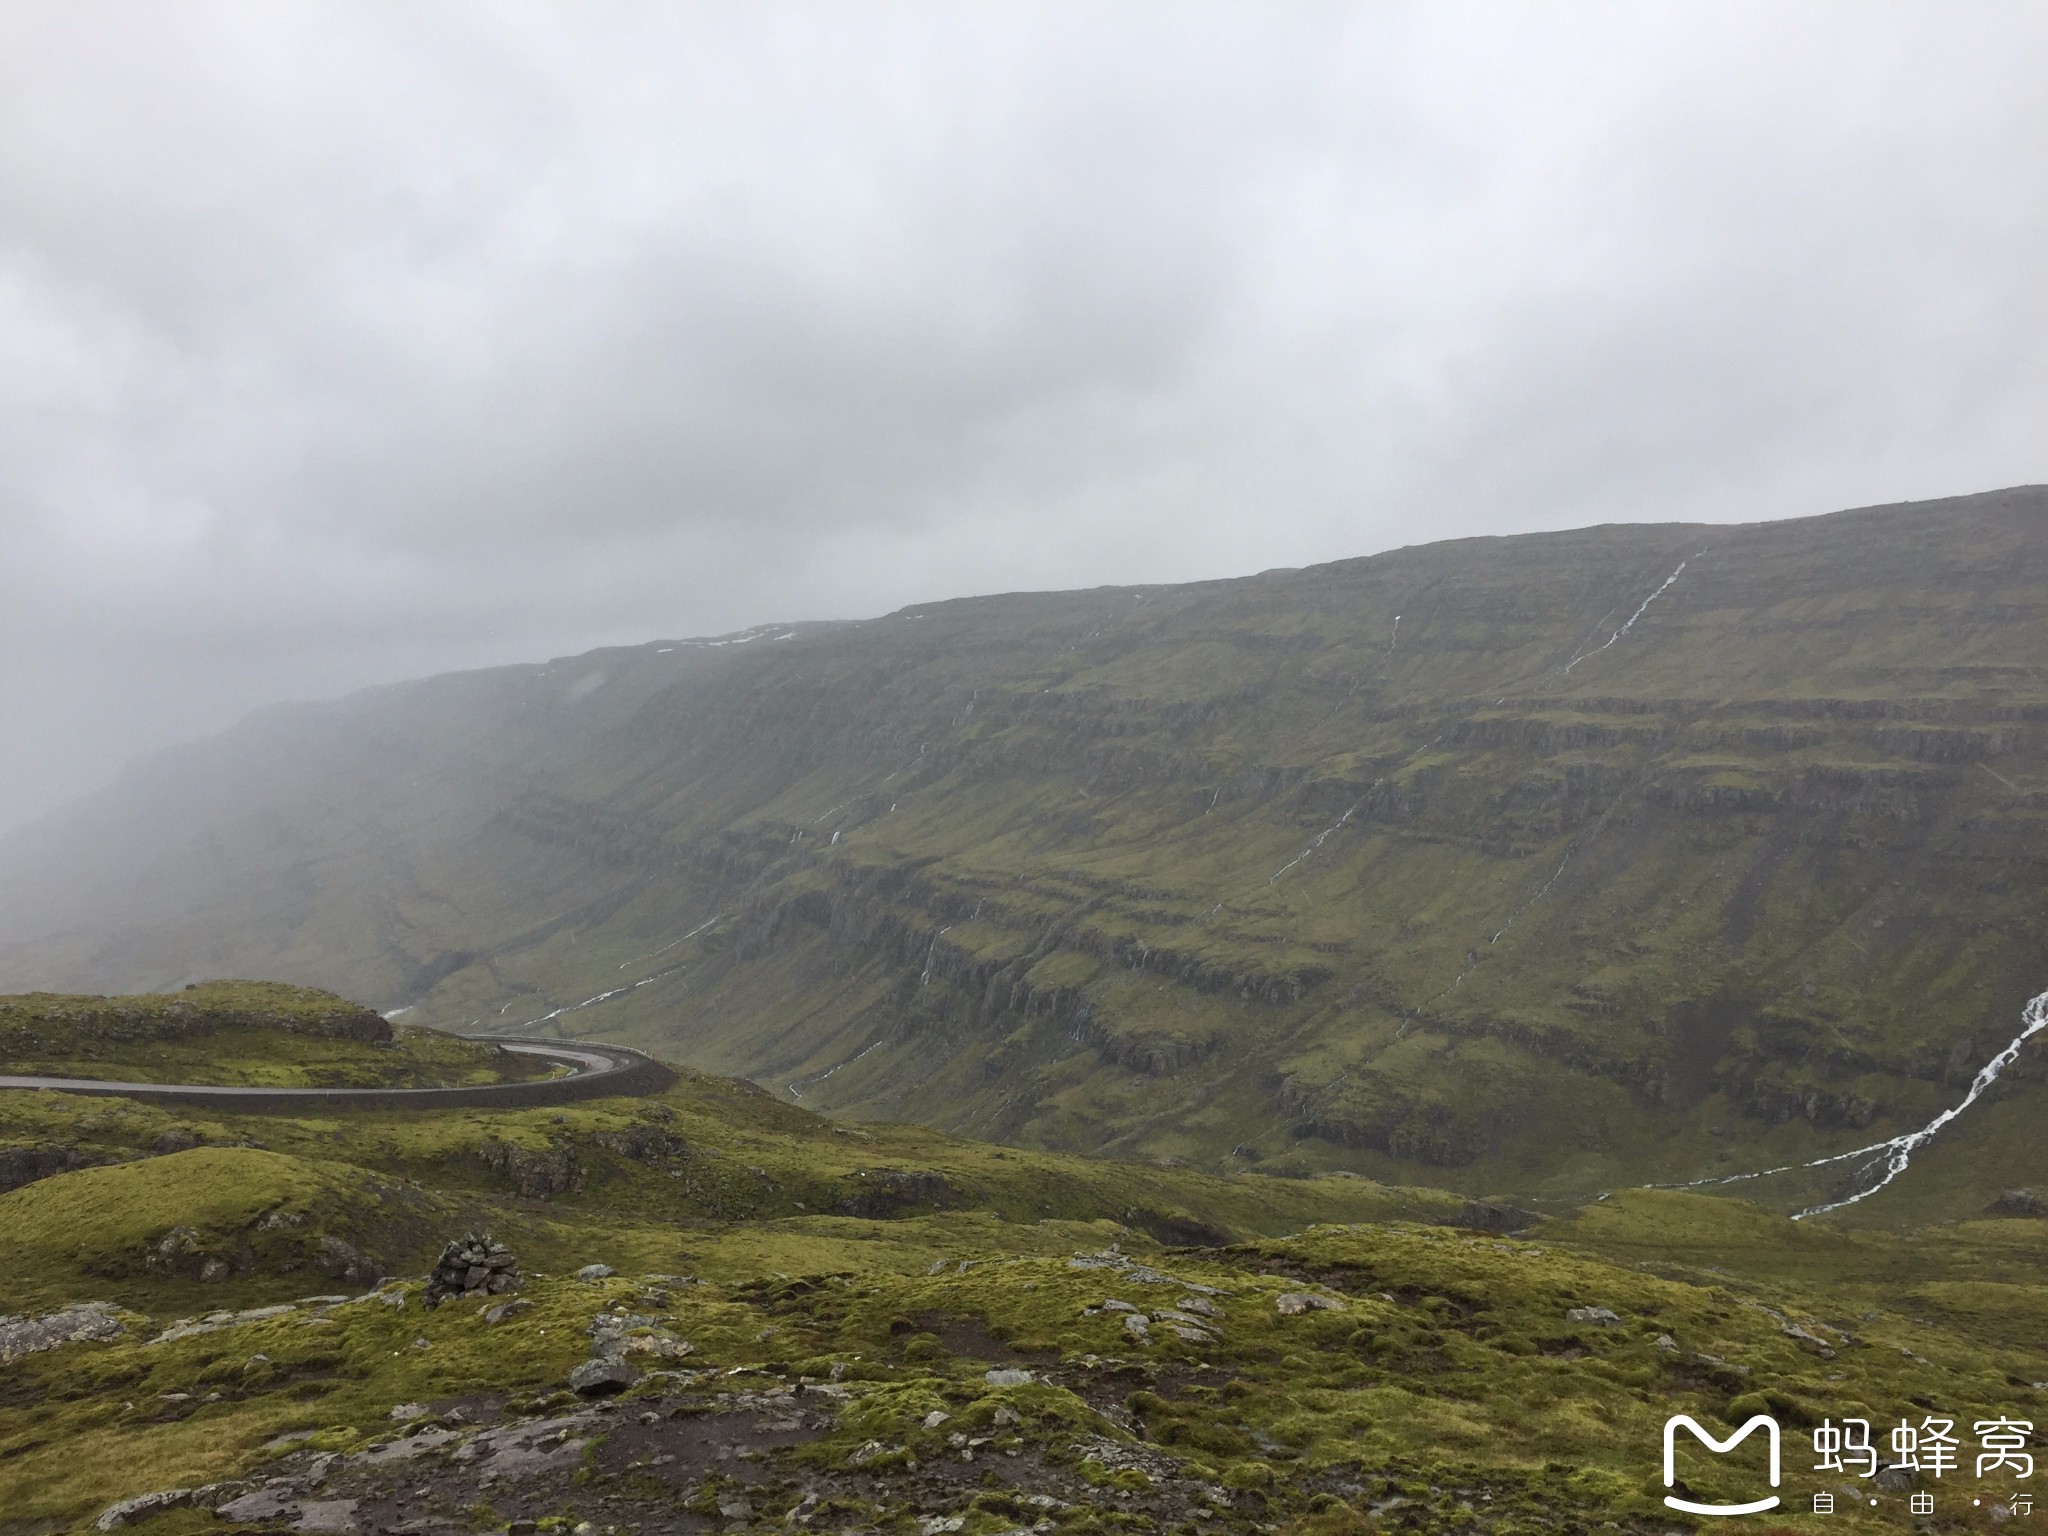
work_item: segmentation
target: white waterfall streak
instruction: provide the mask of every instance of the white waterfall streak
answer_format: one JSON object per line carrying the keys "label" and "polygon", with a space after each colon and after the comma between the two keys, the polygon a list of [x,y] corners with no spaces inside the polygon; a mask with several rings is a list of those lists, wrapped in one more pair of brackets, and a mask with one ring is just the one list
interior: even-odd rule
{"label": "white waterfall streak", "polygon": [[[2023,1030],[1977,1073],[1963,1099],[1918,1130],[1862,1150],[1822,1161],[1844,1161],[1866,1153],[1873,1154],[1871,1162],[1885,1161],[1885,1174],[1874,1183],[1841,1200],[1804,1209],[1793,1216],[1795,1220],[1840,1209],[1856,1203],[1880,1191],[1908,1168],[1912,1155],[1970,1107],[1997,1080],[2005,1068],[2015,1060],[2025,1041],[2048,1025],[2048,991],[2031,999],[2022,1013]],[[1858,1172],[1868,1171],[1868,1164]]]}
{"label": "white waterfall streak", "polygon": [[1491,937],[1489,945],[1496,944],[1521,915],[1547,894],[1561,876],[1578,847],[1576,841],[1568,846],[1559,865],[1548,880],[1519,908],[1514,911],[1505,921],[1502,928]]}
{"label": "white waterfall streak", "polygon": [[[1539,888],[1509,914],[1502,926],[1488,941],[1489,948],[1496,944],[1514,924],[1552,890],[1579,849],[1600,833],[1621,802],[1617,799],[1586,831],[1575,837],[1567,847],[1559,864]],[[1483,953],[1468,951],[1466,964],[1446,987],[1426,998],[1412,1009],[1397,1031],[1395,1039],[1403,1038],[1410,1023],[1434,1002],[1456,990],[1484,959]]]}
{"label": "white waterfall streak", "polygon": [[[596,1006],[674,974],[684,967],[672,966],[623,986],[601,992],[574,1004],[564,1005],[515,1027],[524,1029],[549,1022],[566,1014]],[[664,953],[708,930],[720,920],[722,912],[658,949],[623,963],[617,968],[621,970]],[[514,1004],[508,1002],[500,1011],[500,1016]]]}
{"label": "white waterfall streak", "polygon": [[1613,632],[1604,644],[1593,651],[1572,660],[1562,669],[1566,674],[1582,661],[1603,652],[1628,633],[1643,616],[1660,595],[1672,586],[1686,568],[1689,561],[1682,560],[1677,567],[1656,590],[1649,594],[1626,622]]}
{"label": "white waterfall streak", "polygon": [[885,785],[906,771],[914,769],[917,764],[923,760],[929,744],[921,744],[918,752],[914,758],[889,774],[882,779],[877,786]]}
{"label": "white waterfall streak", "polygon": [[653,958],[674,948],[708,929],[720,919],[721,913],[687,933],[655,950],[636,957],[620,964],[617,969],[622,971],[649,958]]}
{"label": "white waterfall streak", "polygon": [[633,989],[630,985],[600,993],[575,1004],[559,1007],[535,1019],[528,1021],[522,1028],[549,1022],[565,1014],[600,1004]]}
{"label": "white waterfall streak", "polygon": [[922,971],[919,985],[923,986],[928,984],[938,941],[954,926],[950,924],[935,933],[928,949],[927,958]]}
{"label": "white waterfall streak", "polygon": [[1336,822],[1319,834],[1298,854],[1268,877],[1268,885],[1275,883],[1280,877],[1315,853],[1329,837],[1349,822],[1363,801],[1353,804]]}
{"label": "white waterfall streak", "polygon": [[1962,1100],[1917,1130],[1881,1142],[1823,1158],[1747,1173],[1648,1187],[1666,1189],[1714,1187],[1862,1159],[1857,1174],[1866,1174],[1882,1163],[1883,1175],[1842,1199],[1809,1207],[1793,1214],[1794,1221],[1842,1209],[1878,1193],[1908,1169],[1912,1156],[1967,1110],[1998,1080],[2028,1039],[2048,1026],[2048,991],[2029,1000],[2022,1013],[2022,1031],[1978,1072]]}
{"label": "white waterfall streak", "polygon": [[803,1095],[797,1083],[814,1086],[824,1081],[846,1067],[854,1064],[880,1046],[884,1042],[877,1040],[853,1056],[822,1072],[811,1077],[793,1080],[785,1086],[794,1101],[800,1101]]}
{"label": "white waterfall streak", "polygon": [[523,1029],[547,1023],[564,1015],[596,1006],[673,975],[687,967],[679,965],[667,968],[620,987],[601,992],[574,1004],[564,1005],[514,1028]]}

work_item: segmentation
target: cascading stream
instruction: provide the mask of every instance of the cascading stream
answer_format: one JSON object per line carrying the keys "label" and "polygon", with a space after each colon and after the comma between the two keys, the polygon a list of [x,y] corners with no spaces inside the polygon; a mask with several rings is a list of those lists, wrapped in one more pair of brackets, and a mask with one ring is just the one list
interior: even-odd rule
{"label": "cascading stream", "polygon": [[1860,1202],[1881,1191],[1909,1168],[1912,1156],[1972,1106],[2014,1061],[2027,1040],[2048,1026],[2048,991],[2031,999],[2022,1010],[2022,1031],[1978,1071],[1963,1099],[1917,1130],[1884,1141],[1823,1158],[1748,1173],[1647,1187],[1663,1189],[1686,1189],[1718,1186],[1864,1159],[1857,1172],[1863,1175],[1882,1163],[1883,1175],[1845,1198],[1809,1207],[1793,1214],[1793,1220],[1829,1213]]}
{"label": "cascading stream", "polygon": [[[1268,877],[1267,884],[1271,885],[1293,868],[1312,856],[1330,836],[1347,824],[1363,802],[1355,803],[1333,824],[1315,837],[1303,850]],[[1377,788],[1383,780],[1376,780],[1373,787]]]}
{"label": "cascading stream", "polygon": [[877,1040],[853,1056],[812,1077],[796,1079],[785,1085],[793,1101],[801,1101],[803,1095],[799,1083],[807,1087],[815,1087],[841,1070],[856,1063],[881,1045],[883,1041]]}
{"label": "cascading stream", "polygon": [[1676,582],[1690,561],[1683,559],[1660,586],[1646,597],[1630,618],[1611,634],[1607,641],[1593,651],[1572,660],[1563,667],[1562,671],[1565,675],[1582,662],[1600,654],[1623,638],[1644,615],[1655,601]]}

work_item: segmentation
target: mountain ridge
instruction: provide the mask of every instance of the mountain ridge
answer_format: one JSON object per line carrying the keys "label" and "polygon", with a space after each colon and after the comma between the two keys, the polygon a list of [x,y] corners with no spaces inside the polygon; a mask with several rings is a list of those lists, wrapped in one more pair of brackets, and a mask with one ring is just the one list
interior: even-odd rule
{"label": "mountain ridge", "polygon": [[[765,645],[616,647],[538,666],[445,676],[257,722],[199,748],[180,791],[155,769],[31,837],[0,838],[0,933],[41,932],[0,952],[0,986],[129,987],[251,971],[336,989],[444,1026],[597,1032],[758,1080],[805,1107],[913,1119],[1024,1144],[1539,1192],[1817,1156],[1925,1122],[2006,1039],[2037,982],[2048,782],[2048,491],[2025,488],[1761,525],[1629,525],[1422,545],[1320,566],[1196,584],[952,599],[853,624],[759,627]],[[2039,1069],[2023,1054],[1999,1095],[2038,1092]]]}

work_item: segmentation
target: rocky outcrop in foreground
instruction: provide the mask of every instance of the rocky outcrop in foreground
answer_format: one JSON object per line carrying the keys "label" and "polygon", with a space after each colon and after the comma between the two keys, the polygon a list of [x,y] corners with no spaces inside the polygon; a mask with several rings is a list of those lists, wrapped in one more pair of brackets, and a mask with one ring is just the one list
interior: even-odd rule
{"label": "rocky outcrop in foreground", "polygon": [[517,1255],[486,1233],[473,1233],[446,1245],[429,1278],[422,1302],[430,1309],[449,1299],[467,1299],[501,1295],[520,1286]]}
{"label": "rocky outcrop in foreground", "polygon": [[0,1316],[0,1362],[76,1342],[117,1339],[124,1331],[119,1308],[104,1302],[77,1303],[40,1317]]}

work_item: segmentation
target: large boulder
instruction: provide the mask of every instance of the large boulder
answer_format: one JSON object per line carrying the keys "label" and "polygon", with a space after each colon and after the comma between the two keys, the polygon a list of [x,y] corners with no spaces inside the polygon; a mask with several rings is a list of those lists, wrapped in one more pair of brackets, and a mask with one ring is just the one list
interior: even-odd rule
{"label": "large boulder", "polygon": [[569,1383],[572,1390],[586,1397],[610,1396],[626,1390],[639,1380],[641,1372],[636,1367],[620,1357],[599,1357],[584,1361],[571,1372]]}
{"label": "large boulder", "polygon": [[39,1317],[0,1317],[0,1362],[75,1342],[102,1341],[119,1337],[124,1330],[117,1308],[110,1303],[90,1302],[75,1304]]}

